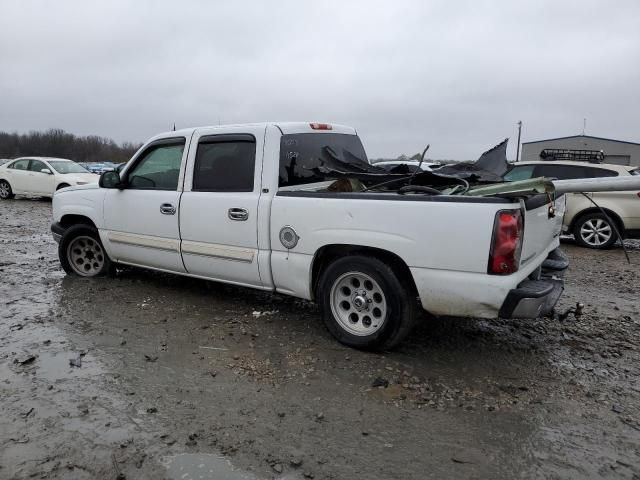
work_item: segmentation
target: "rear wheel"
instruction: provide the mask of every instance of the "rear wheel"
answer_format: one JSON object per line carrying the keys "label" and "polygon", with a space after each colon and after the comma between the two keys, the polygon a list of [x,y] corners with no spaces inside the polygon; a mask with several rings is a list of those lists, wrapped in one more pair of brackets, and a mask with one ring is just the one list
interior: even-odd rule
{"label": "rear wheel", "polygon": [[15,196],[12,191],[11,185],[5,180],[0,180],[0,199],[5,200],[13,198]]}
{"label": "rear wheel", "polygon": [[603,249],[611,247],[618,238],[611,220],[601,213],[592,213],[584,216],[578,219],[574,226],[573,232],[576,242],[580,245],[584,247],[596,249]]}
{"label": "rear wheel", "polygon": [[59,245],[58,253],[61,264],[67,274],[85,277],[94,277],[108,274],[113,272],[113,265],[105,251],[96,229],[87,225],[76,225],[71,227],[64,233]]}
{"label": "rear wheel", "polygon": [[384,350],[392,348],[401,342],[411,330],[417,317],[418,310],[414,289],[411,283],[387,264],[373,257],[356,255],[339,259],[328,266],[321,276],[318,289],[318,300],[322,308],[323,320],[330,333],[342,343],[351,347],[374,350]]}

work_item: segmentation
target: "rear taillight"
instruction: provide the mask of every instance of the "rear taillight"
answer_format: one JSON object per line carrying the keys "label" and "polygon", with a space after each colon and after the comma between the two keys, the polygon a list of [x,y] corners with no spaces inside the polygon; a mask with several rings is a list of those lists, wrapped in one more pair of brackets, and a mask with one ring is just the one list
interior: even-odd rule
{"label": "rear taillight", "polygon": [[492,243],[489,257],[488,274],[503,275],[511,274],[517,271],[519,267],[523,233],[523,222],[522,215],[520,210],[505,210],[497,212],[495,220]]}

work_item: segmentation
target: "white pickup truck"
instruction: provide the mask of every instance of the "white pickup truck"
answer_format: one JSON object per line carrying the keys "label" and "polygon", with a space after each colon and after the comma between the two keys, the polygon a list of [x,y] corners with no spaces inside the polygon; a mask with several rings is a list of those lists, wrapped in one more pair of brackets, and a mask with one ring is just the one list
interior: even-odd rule
{"label": "white pickup truck", "polygon": [[169,132],[149,139],[120,172],[104,172],[98,184],[63,189],[54,195],[52,232],[59,245],[60,262],[67,273],[88,277],[109,273],[118,263],[282,293],[318,302],[327,328],[340,342],[357,348],[388,349],[398,344],[411,330],[422,308],[432,315],[487,318],[506,317],[533,318],[551,312],[564,287],[560,277],[569,264],[558,248],[565,200],[548,194],[512,196],[472,196],[440,192],[428,187],[404,187],[404,191],[343,178],[321,165],[334,160],[347,166],[368,162],[356,130],[345,126],[313,123],[264,123],[196,128]]}

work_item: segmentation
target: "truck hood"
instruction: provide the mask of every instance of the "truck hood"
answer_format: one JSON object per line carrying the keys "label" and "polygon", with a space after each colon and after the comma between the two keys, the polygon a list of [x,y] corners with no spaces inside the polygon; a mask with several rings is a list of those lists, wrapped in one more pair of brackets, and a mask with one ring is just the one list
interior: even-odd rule
{"label": "truck hood", "polygon": [[56,191],[54,194],[55,195],[61,194],[66,192],[70,192],[84,190],[95,190],[100,188],[97,183],[91,183],[84,185],[79,185],[67,187]]}
{"label": "truck hood", "polygon": [[71,184],[75,184],[79,182],[86,182],[90,184],[97,184],[99,180],[99,176],[91,173],[73,173],[71,174],[66,174],[60,175],[63,180]]}

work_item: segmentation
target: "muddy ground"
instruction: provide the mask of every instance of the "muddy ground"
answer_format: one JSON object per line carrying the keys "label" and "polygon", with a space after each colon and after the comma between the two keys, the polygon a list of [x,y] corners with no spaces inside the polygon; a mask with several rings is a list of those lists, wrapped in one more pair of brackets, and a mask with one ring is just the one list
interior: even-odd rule
{"label": "muddy ground", "polygon": [[584,315],[551,321],[426,319],[402,347],[385,355],[360,352],[340,346],[326,333],[315,305],[286,297],[140,270],[122,270],[117,277],[90,280],[66,277],[59,266],[55,244],[49,234],[51,203],[43,200],[18,199],[0,204],[0,478],[143,479],[242,479],[607,478],[640,478],[640,242],[627,242],[632,265],[628,265],[620,248],[595,253],[564,242],[572,262],[559,312],[584,301]]}

